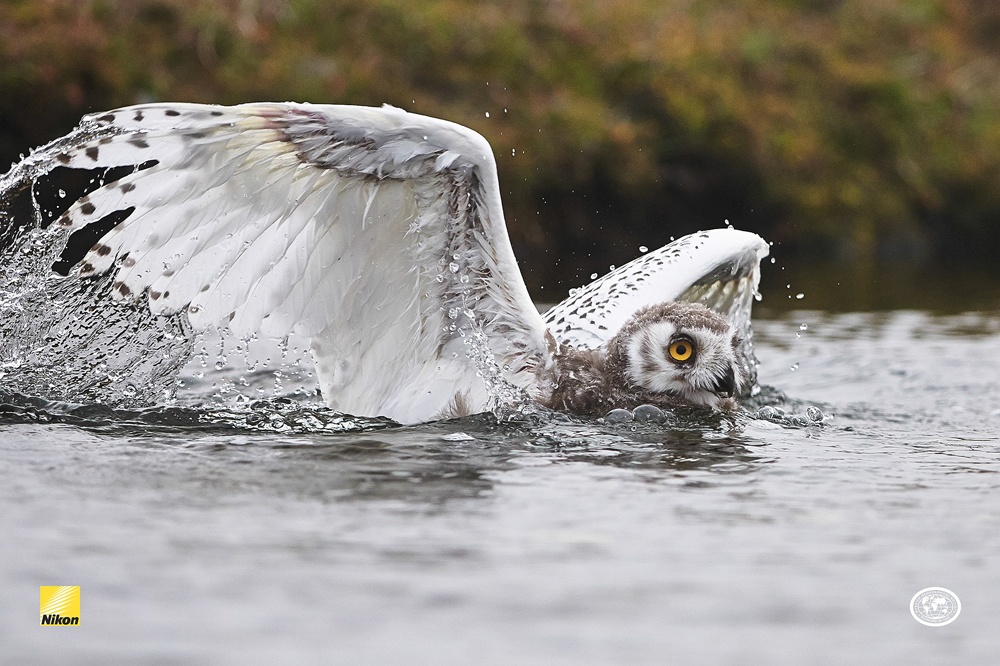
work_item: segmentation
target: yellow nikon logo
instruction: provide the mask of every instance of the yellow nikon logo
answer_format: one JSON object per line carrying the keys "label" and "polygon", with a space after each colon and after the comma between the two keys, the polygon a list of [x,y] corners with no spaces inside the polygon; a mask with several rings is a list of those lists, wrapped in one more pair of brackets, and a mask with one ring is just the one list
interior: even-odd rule
{"label": "yellow nikon logo", "polygon": [[40,625],[45,626],[75,626],[80,624],[80,586],[40,586]]}

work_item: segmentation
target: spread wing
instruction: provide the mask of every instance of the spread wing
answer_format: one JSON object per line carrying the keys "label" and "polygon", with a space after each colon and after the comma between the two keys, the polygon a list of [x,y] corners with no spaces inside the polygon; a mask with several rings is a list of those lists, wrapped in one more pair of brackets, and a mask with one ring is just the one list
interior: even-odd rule
{"label": "spread wing", "polygon": [[543,319],[557,341],[586,349],[596,348],[611,338],[638,309],[669,301],[685,301],[701,303],[725,316],[737,327],[749,322],[751,305],[760,279],[759,263],[769,252],[768,244],[755,234],[728,228],[700,232],[687,236],[636,259],[577,290],[568,298],[546,312]]}
{"label": "spread wing", "polygon": [[455,412],[484,409],[487,395],[465,340],[481,331],[509,381],[528,387],[537,364],[547,362],[544,326],[526,291],[506,233],[494,158],[486,139],[463,126],[394,109],[327,105],[257,103],[231,107],[184,104],[145,104],[88,117],[54,159],[66,167],[95,168],[137,164],[144,167],[81,198],[58,221],[72,232],[121,209],[132,213],[96,243],[76,269],[80,277],[114,271],[115,298],[144,300],[155,315],[185,311],[194,328],[227,327],[240,335],[259,332],[277,338],[293,333],[310,338],[323,396],[332,407],[357,415],[384,415],[406,423],[427,420]]}
{"label": "spread wing", "polygon": [[770,253],[767,243],[753,233],[726,228],[700,232],[683,237],[668,245],[640,257],[585,286],[545,313],[545,322],[556,341],[587,349],[597,348],[611,338],[638,309],[667,301],[684,301],[701,303],[725,316],[736,329],[742,331],[744,370],[753,385],[757,379],[750,324],[751,309],[760,277],[759,264]]}

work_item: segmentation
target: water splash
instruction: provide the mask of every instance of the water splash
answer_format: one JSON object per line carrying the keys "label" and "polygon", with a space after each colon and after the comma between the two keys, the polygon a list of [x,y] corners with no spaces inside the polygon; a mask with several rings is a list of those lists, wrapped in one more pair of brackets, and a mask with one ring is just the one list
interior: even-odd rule
{"label": "water splash", "polygon": [[398,425],[389,419],[349,416],[324,407],[305,407],[289,399],[263,400],[226,408],[208,407],[157,406],[131,409],[116,408],[106,405],[56,401],[0,390],[0,424],[35,423],[63,423],[85,428],[123,433],[138,429],[143,435],[155,430],[175,432],[218,432],[319,433],[361,432],[388,428]]}
{"label": "water splash", "polygon": [[[89,171],[74,170],[69,180],[81,181],[82,191],[68,197],[63,185],[50,175],[59,167],[57,156],[66,146],[114,134],[115,130],[85,122],[73,133],[33,152],[0,179],[0,264],[5,268],[0,277],[0,379],[8,390],[58,400],[82,401],[126,407],[153,404],[171,397],[173,378],[190,354],[191,330],[184,315],[153,317],[147,306],[118,302],[111,297],[112,285],[110,274],[82,280],[63,276],[53,269],[72,267],[67,257],[70,231],[52,222],[78,197],[141,167]],[[94,224],[113,224],[115,218]]]}
{"label": "water splash", "polygon": [[477,376],[483,380],[488,396],[488,408],[499,421],[518,421],[539,413],[540,407],[528,394],[525,390],[507,381],[502,368],[498,364],[485,333],[472,310],[466,307],[461,314],[465,320],[459,331],[465,344],[466,352],[477,368]]}

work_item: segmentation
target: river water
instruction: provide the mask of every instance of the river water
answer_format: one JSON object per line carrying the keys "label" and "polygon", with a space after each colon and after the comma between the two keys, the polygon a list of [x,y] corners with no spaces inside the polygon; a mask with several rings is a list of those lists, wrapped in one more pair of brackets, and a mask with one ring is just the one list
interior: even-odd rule
{"label": "river water", "polygon": [[[5,664],[209,663],[604,664],[994,664],[1000,656],[1000,312],[953,301],[933,310],[880,310],[822,303],[820,284],[797,300],[798,284],[764,285],[765,305],[754,317],[763,394],[761,418],[680,416],[668,424],[607,424],[550,416],[516,424],[480,417],[408,428],[340,418],[292,401],[271,401],[231,415],[166,409],[121,411],[3,396],[0,421],[0,659]],[[81,627],[38,627],[38,586],[81,585]],[[947,627],[923,627],[908,612],[911,596],[930,586],[946,587],[961,597],[962,615]]]}

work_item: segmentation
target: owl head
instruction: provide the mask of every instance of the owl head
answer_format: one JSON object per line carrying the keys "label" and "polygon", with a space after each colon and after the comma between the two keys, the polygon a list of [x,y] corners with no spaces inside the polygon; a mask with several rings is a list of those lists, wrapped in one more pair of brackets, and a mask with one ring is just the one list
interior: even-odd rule
{"label": "owl head", "polygon": [[623,380],[640,389],[654,393],[671,395],[689,404],[726,410],[736,408],[735,398],[746,381],[737,357],[742,343],[739,335],[722,316],[699,304],[672,302],[649,307],[636,312],[609,343],[609,360],[619,365]]}

